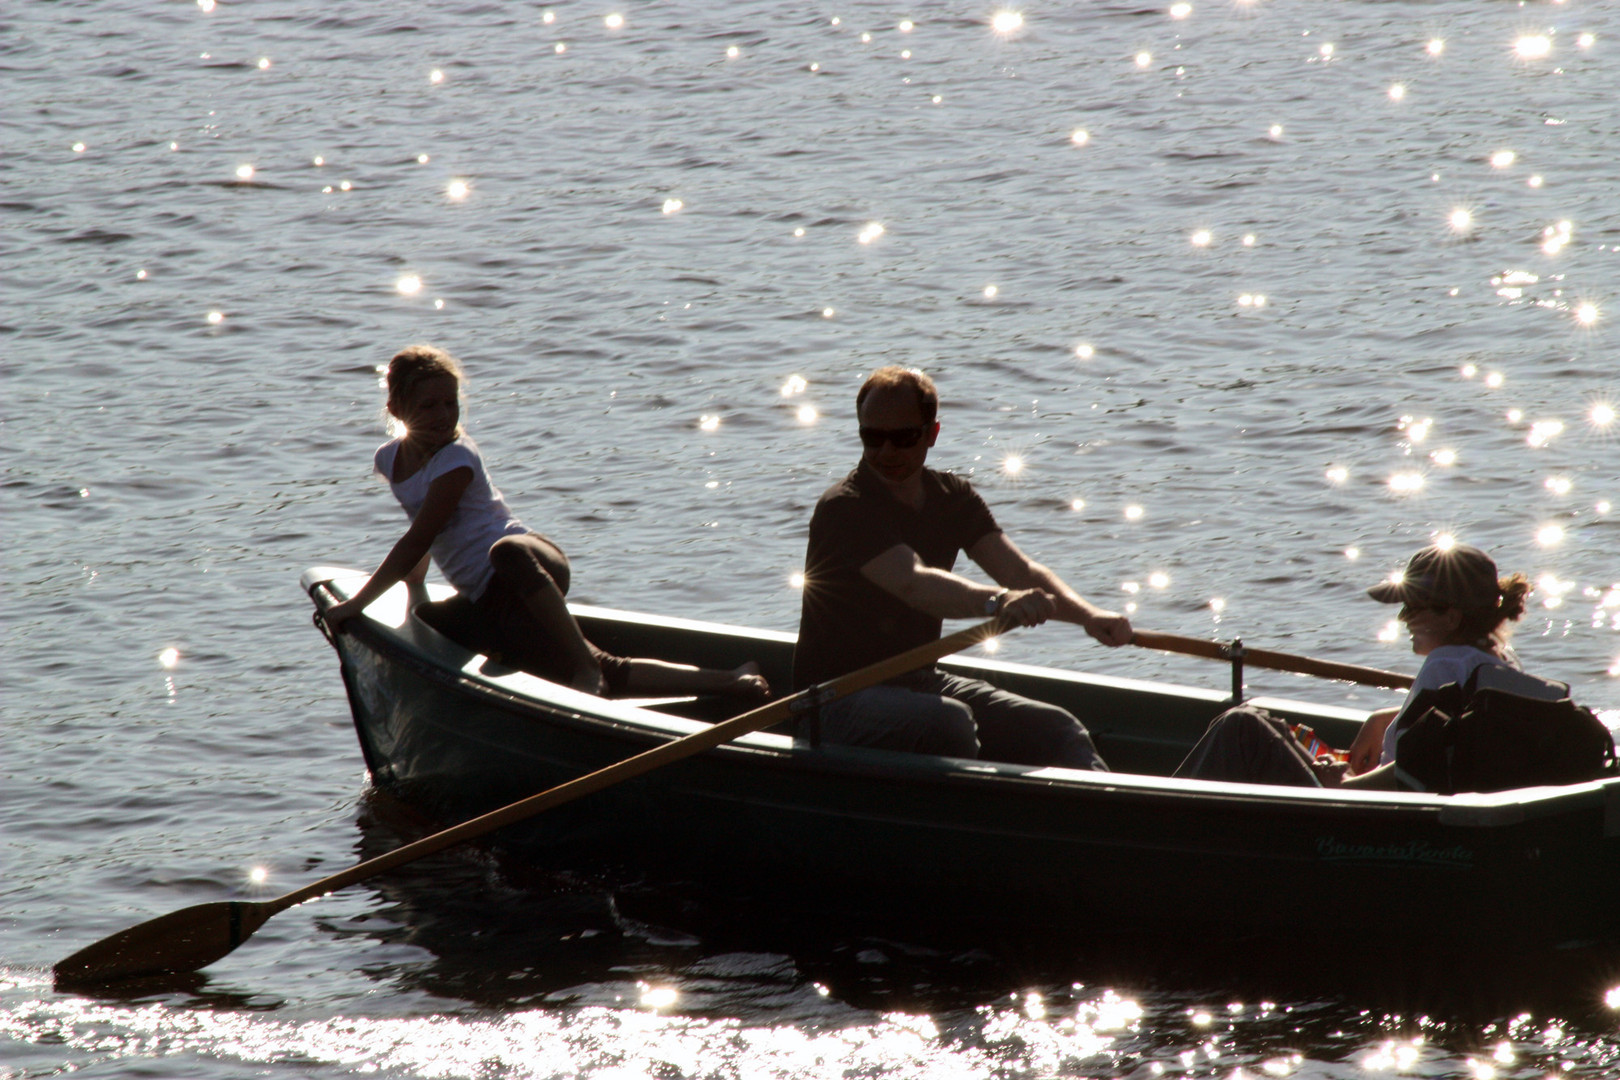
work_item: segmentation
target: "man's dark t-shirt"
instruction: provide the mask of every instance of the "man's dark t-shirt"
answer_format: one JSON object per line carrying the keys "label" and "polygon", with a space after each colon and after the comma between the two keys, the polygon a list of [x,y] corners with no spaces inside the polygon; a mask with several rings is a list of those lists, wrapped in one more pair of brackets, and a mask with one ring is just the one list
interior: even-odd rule
{"label": "man's dark t-shirt", "polygon": [[898,544],[911,548],[927,566],[950,571],[959,552],[999,529],[989,509],[965,478],[925,468],[922,473],[923,505],[917,511],[897,500],[864,462],[820,497],[810,523],[799,637],[794,659],[793,683],[795,691],[847,673],[940,638],[942,620],[913,609],[860,574],[860,567]]}

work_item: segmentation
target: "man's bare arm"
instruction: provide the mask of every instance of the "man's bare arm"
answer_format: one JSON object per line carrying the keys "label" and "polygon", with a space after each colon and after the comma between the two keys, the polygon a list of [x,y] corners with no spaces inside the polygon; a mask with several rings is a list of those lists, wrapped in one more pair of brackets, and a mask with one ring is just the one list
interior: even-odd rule
{"label": "man's bare arm", "polygon": [[1016,589],[1038,589],[1050,595],[1055,603],[1054,618],[1079,625],[1101,643],[1111,646],[1127,644],[1131,638],[1132,630],[1128,619],[1123,615],[1100,608],[1083,598],[1053,571],[1029,558],[1004,532],[989,533],[969,547],[967,554],[1001,585]]}
{"label": "man's bare arm", "polygon": [[861,573],[869,581],[895,596],[912,608],[938,618],[972,618],[998,613],[1019,625],[1035,625],[1052,616],[1053,600],[1038,588],[1022,589],[999,588],[978,584],[950,572],[927,566],[910,546],[898,544],[861,566]]}

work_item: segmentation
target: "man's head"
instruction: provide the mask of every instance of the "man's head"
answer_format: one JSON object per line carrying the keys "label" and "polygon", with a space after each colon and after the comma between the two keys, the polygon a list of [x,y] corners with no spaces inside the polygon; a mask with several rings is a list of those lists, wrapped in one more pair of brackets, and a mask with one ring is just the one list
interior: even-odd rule
{"label": "man's head", "polygon": [[902,485],[920,474],[930,448],[934,445],[939,429],[937,421],[938,393],[932,380],[921,371],[890,365],[872,372],[857,394],[857,411],[863,448],[863,458],[885,482]]}

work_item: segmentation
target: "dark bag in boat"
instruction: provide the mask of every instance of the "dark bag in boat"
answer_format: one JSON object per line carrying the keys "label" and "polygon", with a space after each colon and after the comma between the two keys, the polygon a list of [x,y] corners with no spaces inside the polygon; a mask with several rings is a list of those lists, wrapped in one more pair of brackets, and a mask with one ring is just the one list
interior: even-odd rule
{"label": "dark bag in boat", "polygon": [[1492,792],[1524,787],[1578,783],[1613,774],[1617,768],[1613,736],[1592,711],[1571,701],[1567,684],[1541,679],[1509,668],[1488,665],[1477,668],[1464,685],[1448,684],[1437,691],[1426,691],[1414,704],[1420,716],[1398,736],[1396,768],[1428,791],[1449,794],[1460,792]]}

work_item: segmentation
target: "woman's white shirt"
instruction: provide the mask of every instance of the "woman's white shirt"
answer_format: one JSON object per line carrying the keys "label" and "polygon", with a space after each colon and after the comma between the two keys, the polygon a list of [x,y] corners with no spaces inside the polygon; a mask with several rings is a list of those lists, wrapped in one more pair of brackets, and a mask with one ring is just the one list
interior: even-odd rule
{"label": "woman's white shirt", "polygon": [[391,479],[401,440],[395,439],[377,449],[374,459],[375,471],[389,484],[391,491],[413,521],[424,503],[432,481],[458,468],[467,467],[474,473],[454,512],[430,545],[430,555],[442,574],[459,592],[470,599],[479,598],[494,572],[487,555],[491,546],[503,536],[528,532],[490,481],[475,443],[464,433],[437,451],[419,470],[398,484]]}
{"label": "woman's white shirt", "polygon": [[[1505,657],[1470,645],[1444,645],[1432,649],[1425,658],[1407,697],[1407,705],[1415,700],[1418,693],[1425,689],[1436,689],[1449,683],[1464,684],[1476,668],[1487,665],[1502,666],[1520,670],[1520,663],[1512,650],[1505,647]],[[1398,737],[1409,719],[1404,705],[1401,711],[1386,728],[1381,751],[1380,765],[1395,762]]]}

